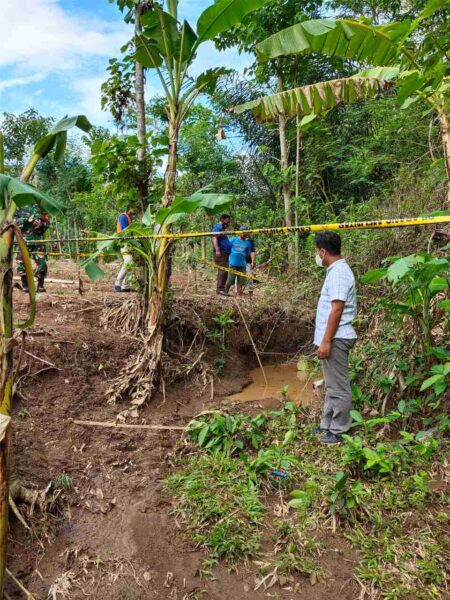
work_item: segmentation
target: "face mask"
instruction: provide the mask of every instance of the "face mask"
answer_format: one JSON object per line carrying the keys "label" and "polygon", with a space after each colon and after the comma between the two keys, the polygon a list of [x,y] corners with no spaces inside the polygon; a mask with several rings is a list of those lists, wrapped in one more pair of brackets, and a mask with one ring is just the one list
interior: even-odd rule
{"label": "face mask", "polygon": [[323,258],[319,256],[321,255],[316,254],[315,257],[315,261],[317,265],[317,266],[321,267],[325,266],[323,264]]}

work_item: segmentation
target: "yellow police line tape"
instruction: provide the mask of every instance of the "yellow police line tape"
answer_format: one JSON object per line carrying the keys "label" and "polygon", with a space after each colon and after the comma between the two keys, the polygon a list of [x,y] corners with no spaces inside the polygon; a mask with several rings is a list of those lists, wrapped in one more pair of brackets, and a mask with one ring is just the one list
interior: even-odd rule
{"label": "yellow police line tape", "polygon": [[197,262],[200,262],[217,269],[223,271],[231,273],[239,276],[245,278],[253,280],[258,283],[262,283],[262,281],[252,275],[238,271],[228,267],[224,267],[206,259],[197,259]]}
{"label": "yellow police line tape", "polygon": [[[38,254],[55,257],[58,256],[63,256],[71,258],[76,257],[83,257],[81,258],[90,257],[92,253],[62,252],[48,252],[44,250]],[[112,257],[118,257],[118,253],[107,253],[100,255],[103,257],[109,256]],[[20,254],[20,250],[16,250],[16,254]]]}
{"label": "yellow police line tape", "polygon": [[[244,234],[251,235],[284,233],[282,234],[295,233],[309,233],[328,230],[340,231],[353,229],[369,229],[418,226],[447,223],[450,223],[450,215],[446,216],[419,217],[370,221],[363,221],[338,223],[316,224],[305,226],[298,226],[267,228],[252,229],[233,231],[226,231],[227,235],[240,235]],[[221,236],[224,232],[208,232],[176,233],[154,234],[143,235],[83,238],[52,239],[44,240],[29,240],[26,244],[43,244],[63,242],[91,242],[120,241],[144,239],[166,239],[171,240]]]}
{"label": "yellow police line tape", "polygon": [[[93,254],[91,253],[80,253],[74,252],[70,253],[68,252],[64,253],[58,252],[45,252],[46,256],[65,256],[70,258],[75,257],[89,257]],[[117,257],[119,253],[105,253],[107,254],[102,254],[102,257],[108,256],[112,256]]]}

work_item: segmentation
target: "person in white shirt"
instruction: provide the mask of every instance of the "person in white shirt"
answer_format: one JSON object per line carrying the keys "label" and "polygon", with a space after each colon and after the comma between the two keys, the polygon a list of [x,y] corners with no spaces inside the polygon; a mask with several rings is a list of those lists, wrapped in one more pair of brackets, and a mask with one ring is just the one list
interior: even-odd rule
{"label": "person in white shirt", "polygon": [[356,317],[357,309],[355,278],[351,269],[341,254],[341,237],[333,231],[323,231],[315,235],[316,263],[322,267],[326,267],[326,276],[317,307],[314,339],[314,343],[317,347],[317,357],[321,359],[326,391],[322,420],[315,433],[322,432],[321,443],[339,443],[342,439],[342,434],[350,429],[352,421],[350,414],[352,406],[351,389],[348,370],[349,353],[356,340],[357,336],[352,323]]}

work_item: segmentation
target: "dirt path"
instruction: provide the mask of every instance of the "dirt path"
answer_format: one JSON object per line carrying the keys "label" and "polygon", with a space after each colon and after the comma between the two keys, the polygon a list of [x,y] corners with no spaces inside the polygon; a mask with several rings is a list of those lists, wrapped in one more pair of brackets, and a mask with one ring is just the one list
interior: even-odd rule
{"label": "dirt path", "polygon": [[[251,561],[233,573],[221,564],[214,571],[217,580],[200,579],[196,574],[204,556],[188,540],[171,513],[171,501],[161,482],[172,469],[171,455],[180,437],[180,431],[131,431],[84,427],[72,423],[70,419],[113,421],[123,406],[108,405],[105,394],[109,384],[133,349],[134,340],[100,328],[99,321],[104,299],[110,295],[110,282],[85,285],[85,294],[80,298],[74,286],[64,288],[49,284],[48,293],[40,297],[37,322],[28,336],[27,351],[46,360],[47,365],[26,354],[14,415],[14,440],[15,468],[23,481],[44,489],[50,481],[64,481],[67,475],[72,482],[64,514],[43,519],[36,513],[33,532],[26,532],[16,518],[12,516],[9,568],[38,599],[55,598],[126,600],[145,598],[181,600],[204,598],[222,600],[275,598],[350,599],[357,597],[357,590],[351,579],[356,556],[341,539],[332,536],[324,542],[323,565],[331,577],[313,587],[307,579],[299,579],[297,586],[254,591],[257,568]],[[165,402],[159,395],[143,410],[142,421],[146,423],[183,426],[196,414],[219,404],[221,396],[240,390],[249,377],[244,358],[239,369],[239,359],[234,363],[238,368],[216,385],[216,398],[211,402],[209,388],[204,390],[181,384],[168,390]],[[52,277],[74,278],[77,272],[72,265],[60,264],[53,268]],[[17,290],[15,300],[19,314],[26,310],[26,298]],[[7,590],[12,599],[25,597],[9,581]],[[182,294],[186,281],[175,278],[174,286]],[[266,538],[270,540],[270,518]]]}

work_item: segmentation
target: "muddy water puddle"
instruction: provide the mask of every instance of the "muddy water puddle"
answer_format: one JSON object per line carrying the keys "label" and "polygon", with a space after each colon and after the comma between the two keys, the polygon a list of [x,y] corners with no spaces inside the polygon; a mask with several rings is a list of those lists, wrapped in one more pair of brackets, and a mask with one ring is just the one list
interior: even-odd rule
{"label": "muddy water puddle", "polygon": [[303,371],[298,371],[296,364],[285,364],[283,365],[268,365],[264,367],[265,374],[267,379],[267,386],[262,372],[260,368],[256,368],[251,371],[252,383],[243,389],[242,391],[227,398],[229,401],[238,402],[248,402],[270,400],[283,400],[283,388],[288,385],[288,399],[297,404],[306,405],[312,403],[315,397],[313,383],[318,377],[307,372]]}

